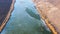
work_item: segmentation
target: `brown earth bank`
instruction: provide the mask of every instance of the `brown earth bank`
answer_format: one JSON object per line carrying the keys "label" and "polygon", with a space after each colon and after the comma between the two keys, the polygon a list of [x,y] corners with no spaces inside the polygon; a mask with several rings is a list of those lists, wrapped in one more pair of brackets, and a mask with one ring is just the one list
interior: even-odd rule
{"label": "brown earth bank", "polygon": [[[2,11],[2,10],[6,10],[6,9],[3,9],[1,10],[0,8],[0,10],[2,13],[0,13],[1,15],[0,15],[1,17],[0,17],[1,18],[0,20],[3,19],[2,22],[0,21],[1,24],[0,24],[0,33],[4,27],[9,19],[9,20],[10,16],[13,9],[14,8],[14,2],[15,2],[15,0],[12,0],[11,5],[10,5],[10,8],[8,7],[9,8],[8,11]],[[9,2],[5,0],[5,2],[4,1],[1,0],[0,2],[2,4],[3,1],[5,3],[5,2],[8,2],[8,5],[9,5]],[[5,8],[4,6],[6,6],[7,9],[7,6],[6,5],[7,5],[7,4],[5,5],[4,6],[2,5],[3,7],[1,7],[1,8]],[[4,16],[4,17],[2,17],[2,16]],[[2,14],[3,13],[3,15]],[[5,13],[6,13],[6,14]],[[4,14],[5,14],[5,15]],[[1,15],[2,15],[2,16]],[[3,18],[4,18],[4,19]]]}
{"label": "brown earth bank", "polygon": [[59,16],[60,13],[60,9],[59,11],[60,7],[60,0],[33,0],[34,4],[35,2],[36,7],[42,18],[50,29],[53,33],[54,34],[60,34],[60,14]]}

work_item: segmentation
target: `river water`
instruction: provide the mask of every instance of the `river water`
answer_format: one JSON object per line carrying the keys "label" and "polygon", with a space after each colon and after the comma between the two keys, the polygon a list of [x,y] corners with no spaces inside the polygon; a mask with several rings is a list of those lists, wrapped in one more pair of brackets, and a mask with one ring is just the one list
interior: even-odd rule
{"label": "river water", "polygon": [[[52,34],[51,31],[46,27],[46,24],[44,24],[44,22],[41,20],[41,18],[38,19],[36,19],[36,17],[35,18],[30,15],[26,12],[26,8],[28,8],[33,11],[37,16],[38,12],[35,7],[33,2],[32,2],[32,0],[16,0],[15,4],[14,4],[14,9],[9,20],[2,32],[1,32],[1,34]],[[32,14],[33,15],[33,13]],[[30,13],[31,13],[31,12]],[[38,16],[37,17],[38,17]],[[40,19],[40,20],[39,20]]]}

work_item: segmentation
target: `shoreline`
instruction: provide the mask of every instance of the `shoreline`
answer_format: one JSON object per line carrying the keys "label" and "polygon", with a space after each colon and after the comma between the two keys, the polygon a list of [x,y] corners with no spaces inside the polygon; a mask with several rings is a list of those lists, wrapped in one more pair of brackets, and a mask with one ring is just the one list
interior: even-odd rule
{"label": "shoreline", "polygon": [[[57,33],[54,27],[50,24],[48,19],[44,19],[46,18],[43,16],[40,17],[45,21],[45,23],[51,31],[55,34],[57,34]],[[38,10],[39,12],[39,9]],[[41,13],[40,14],[41,16]]]}
{"label": "shoreline", "polygon": [[9,12],[8,13],[6,17],[2,23],[2,25],[0,27],[0,32],[1,32],[8,21],[11,15],[12,10],[13,12],[15,0],[12,0],[12,1]]}
{"label": "shoreline", "polygon": [[36,4],[38,4],[34,2],[36,1],[33,0],[34,3],[38,12],[39,12],[41,17],[45,22],[45,23],[52,32],[54,34],[58,34],[58,33],[52,24],[51,24],[46,16],[42,14],[42,11],[38,8]]}

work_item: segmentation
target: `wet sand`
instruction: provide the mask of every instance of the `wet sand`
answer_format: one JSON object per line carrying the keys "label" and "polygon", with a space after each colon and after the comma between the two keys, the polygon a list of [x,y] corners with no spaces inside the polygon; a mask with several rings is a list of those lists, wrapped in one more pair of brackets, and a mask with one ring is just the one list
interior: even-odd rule
{"label": "wet sand", "polygon": [[40,13],[41,17],[45,22],[50,29],[53,33],[54,34],[60,34],[60,29],[59,24],[60,26],[60,20],[59,22],[60,19],[60,15],[59,17],[60,12],[59,7],[60,7],[59,2],[59,0],[48,0],[48,2],[39,1],[39,0],[36,2],[36,0],[34,2],[39,13]]}
{"label": "wet sand", "polygon": [[0,28],[0,33],[4,27],[9,19],[10,16],[13,9],[15,0],[12,0],[12,2],[10,6],[10,10],[8,11],[7,15],[4,16],[6,16],[2,22],[1,21]]}

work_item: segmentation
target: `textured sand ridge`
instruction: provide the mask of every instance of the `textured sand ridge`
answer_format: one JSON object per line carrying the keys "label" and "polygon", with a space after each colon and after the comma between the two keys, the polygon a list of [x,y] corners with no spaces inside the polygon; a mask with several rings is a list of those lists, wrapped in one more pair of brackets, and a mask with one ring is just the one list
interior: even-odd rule
{"label": "textured sand ridge", "polygon": [[[36,6],[36,7],[40,14],[43,20],[45,21],[47,25],[53,33],[53,34],[60,34],[60,26],[59,28],[60,24],[60,20],[59,22],[60,18],[60,14],[59,16],[60,12],[60,11],[58,7],[59,7],[59,0],[54,0],[56,1],[52,0],[45,0],[47,1],[43,0],[34,0],[34,2]],[[55,2],[56,2],[56,3],[55,4]],[[58,32],[59,33],[57,33],[57,32]]]}

